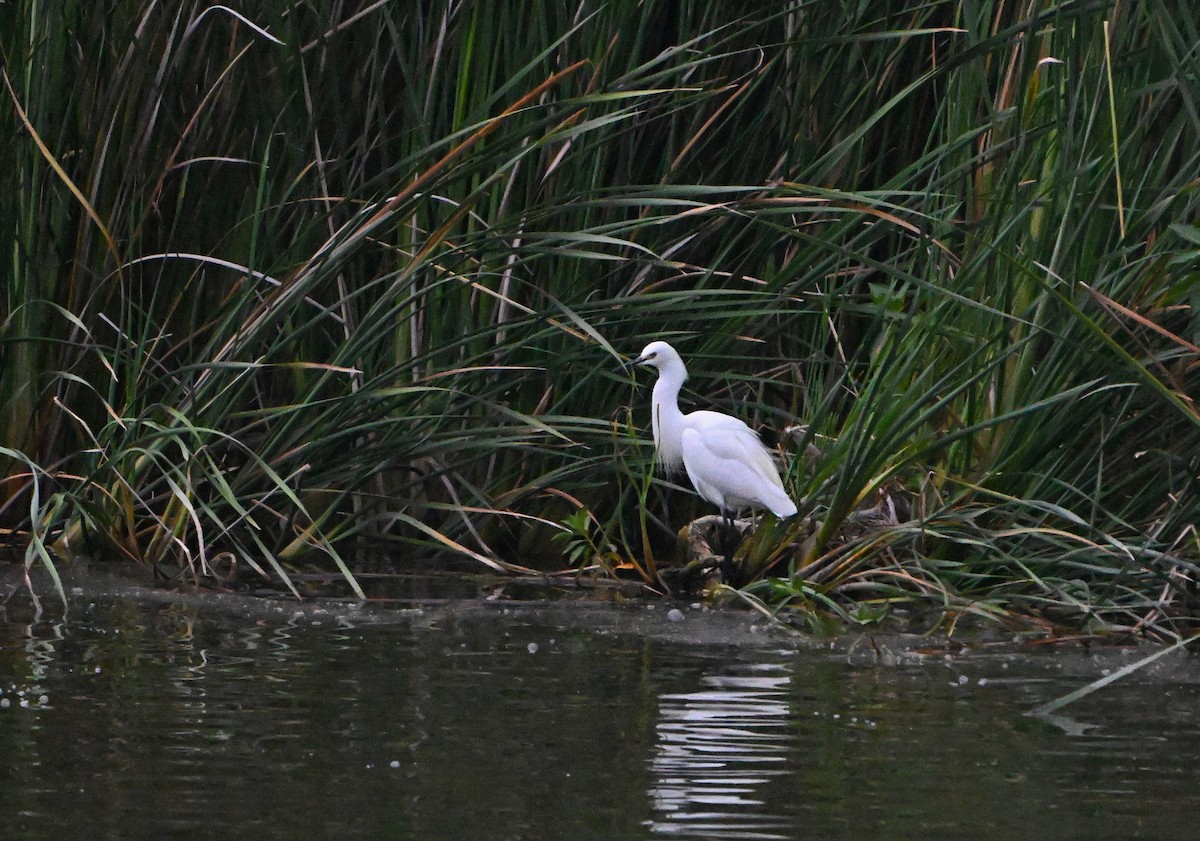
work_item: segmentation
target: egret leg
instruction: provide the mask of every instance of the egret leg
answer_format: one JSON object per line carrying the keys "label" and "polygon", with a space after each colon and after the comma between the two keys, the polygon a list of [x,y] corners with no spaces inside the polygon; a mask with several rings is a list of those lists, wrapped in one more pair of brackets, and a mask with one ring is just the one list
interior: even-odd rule
{"label": "egret leg", "polygon": [[729,583],[732,579],[734,571],[733,558],[739,542],[732,512],[722,506],[721,511],[724,526],[723,545],[723,559],[720,566],[723,581]]}

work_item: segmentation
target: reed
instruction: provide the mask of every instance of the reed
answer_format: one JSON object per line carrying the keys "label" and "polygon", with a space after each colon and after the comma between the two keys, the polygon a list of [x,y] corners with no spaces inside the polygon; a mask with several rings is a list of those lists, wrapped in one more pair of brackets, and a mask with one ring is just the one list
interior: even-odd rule
{"label": "reed", "polygon": [[[695,402],[730,409],[771,431],[801,420],[825,454],[811,466],[787,443],[788,484],[820,526],[801,554],[767,546],[755,593],[776,604],[841,614],[915,600],[994,617],[1181,635],[1197,616],[1197,281],[1200,141],[1195,19],[1186,3],[846,3],[424,3],[177,5],[16,1],[0,30],[3,64],[0,223],[9,244],[0,348],[0,526],[31,564],[54,565],[49,549],[125,556],[205,575],[220,556],[292,587],[297,564],[330,565],[358,590],[346,550],[368,538],[399,542],[406,554],[464,554],[498,571],[576,563],[656,578],[677,528],[703,510],[695,499],[650,474],[645,389],[634,389],[616,364],[654,336],[669,338],[691,361]],[[905,503],[892,524],[847,541],[845,525],[870,504]]]}

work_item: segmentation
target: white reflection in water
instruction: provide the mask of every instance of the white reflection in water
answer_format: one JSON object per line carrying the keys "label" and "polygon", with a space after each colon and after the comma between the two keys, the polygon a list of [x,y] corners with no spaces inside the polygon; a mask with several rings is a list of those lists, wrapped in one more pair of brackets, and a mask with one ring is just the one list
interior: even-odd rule
{"label": "white reflection in water", "polygon": [[770,780],[789,773],[785,758],[795,735],[787,729],[790,711],[785,694],[791,679],[777,663],[748,667],[752,675],[726,674],[703,676],[701,692],[660,695],[656,753],[650,763],[655,780],[650,792],[656,817],[649,825],[654,833],[682,837],[768,839],[789,838],[790,821],[766,811],[760,788]]}

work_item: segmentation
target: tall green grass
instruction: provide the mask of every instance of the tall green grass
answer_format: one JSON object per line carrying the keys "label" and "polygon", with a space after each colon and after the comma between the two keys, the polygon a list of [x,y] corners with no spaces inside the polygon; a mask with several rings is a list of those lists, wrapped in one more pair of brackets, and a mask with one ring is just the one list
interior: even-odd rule
{"label": "tall green grass", "polygon": [[[344,552],[368,538],[398,541],[402,557],[453,552],[499,570],[558,567],[565,553],[582,565],[631,566],[652,581],[672,553],[670,535],[704,506],[650,473],[645,390],[632,386],[617,364],[653,336],[670,338],[691,363],[695,403],[733,409],[775,436],[799,418],[826,450],[811,469],[790,445],[787,483],[819,526],[800,552],[777,547],[757,592],[781,603],[852,614],[853,605],[931,599],[956,615],[1044,617],[1046,622],[1181,632],[1197,614],[1197,284],[1200,94],[1195,17],[1186,3],[683,3],[293,3],[100,5],[19,0],[1,25],[4,73],[0,205],[7,279],[0,345],[0,526],[32,563],[53,564],[46,547],[136,558],[202,575],[221,557],[291,585],[298,564],[330,565],[358,588]],[[912,515],[847,542],[845,525],[886,486]]]}

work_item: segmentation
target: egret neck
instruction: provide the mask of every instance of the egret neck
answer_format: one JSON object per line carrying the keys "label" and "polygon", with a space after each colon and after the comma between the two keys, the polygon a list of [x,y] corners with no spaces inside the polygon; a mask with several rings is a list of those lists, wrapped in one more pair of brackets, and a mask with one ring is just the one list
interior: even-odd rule
{"label": "egret neck", "polygon": [[656,447],[656,459],[667,472],[675,473],[683,468],[682,437],[685,424],[684,416],[678,405],[678,396],[682,386],[688,377],[686,367],[680,358],[676,357],[660,368],[652,394],[652,432]]}

